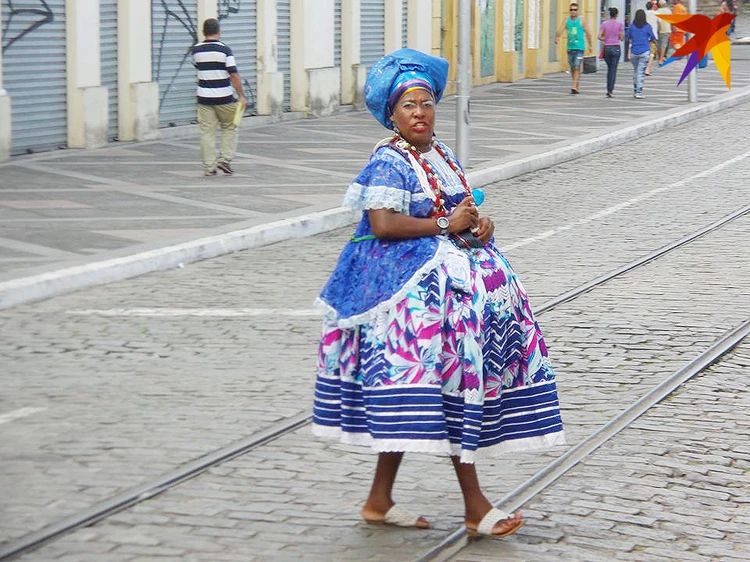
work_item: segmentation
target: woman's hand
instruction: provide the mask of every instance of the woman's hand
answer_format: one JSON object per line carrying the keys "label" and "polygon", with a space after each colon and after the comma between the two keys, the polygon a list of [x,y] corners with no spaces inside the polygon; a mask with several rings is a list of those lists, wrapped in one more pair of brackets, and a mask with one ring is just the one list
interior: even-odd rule
{"label": "woman's hand", "polygon": [[479,225],[478,229],[474,234],[480,239],[486,244],[487,244],[493,235],[495,227],[493,221],[488,217],[481,217],[479,220]]}
{"label": "woman's hand", "polygon": [[471,197],[465,197],[453,210],[449,217],[450,224],[449,229],[449,233],[456,233],[468,229],[476,228],[479,224],[478,210]]}

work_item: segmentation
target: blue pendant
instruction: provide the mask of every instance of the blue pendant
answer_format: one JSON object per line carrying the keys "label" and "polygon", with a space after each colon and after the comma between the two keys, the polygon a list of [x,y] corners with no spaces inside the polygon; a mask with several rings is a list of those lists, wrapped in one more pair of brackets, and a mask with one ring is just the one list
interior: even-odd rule
{"label": "blue pendant", "polygon": [[471,193],[475,203],[475,205],[479,206],[480,205],[485,201],[485,193],[482,189],[478,188],[476,188],[471,190]]}

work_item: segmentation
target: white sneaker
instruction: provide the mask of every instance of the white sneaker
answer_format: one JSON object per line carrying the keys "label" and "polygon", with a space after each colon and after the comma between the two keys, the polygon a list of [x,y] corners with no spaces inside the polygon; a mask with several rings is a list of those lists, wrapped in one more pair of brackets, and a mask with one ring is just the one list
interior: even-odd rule
{"label": "white sneaker", "polygon": [[634,98],[637,99],[644,99],[644,96],[642,94],[638,93],[636,93],[635,95],[634,93]]}

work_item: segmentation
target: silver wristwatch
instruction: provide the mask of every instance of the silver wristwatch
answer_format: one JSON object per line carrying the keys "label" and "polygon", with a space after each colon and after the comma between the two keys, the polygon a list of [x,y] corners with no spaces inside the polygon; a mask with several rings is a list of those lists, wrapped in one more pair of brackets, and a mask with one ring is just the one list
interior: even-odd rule
{"label": "silver wristwatch", "polygon": [[436,222],[440,230],[439,235],[445,235],[449,234],[449,230],[450,223],[448,217],[442,216],[437,218]]}

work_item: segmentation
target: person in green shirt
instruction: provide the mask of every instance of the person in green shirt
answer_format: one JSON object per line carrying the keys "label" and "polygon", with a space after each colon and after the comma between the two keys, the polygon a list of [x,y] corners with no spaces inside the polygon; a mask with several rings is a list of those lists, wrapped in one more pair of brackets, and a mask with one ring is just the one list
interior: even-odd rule
{"label": "person in green shirt", "polygon": [[581,70],[585,50],[587,45],[590,51],[592,47],[592,38],[584,19],[579,17],[577,3],[571,3],[569,9],[569,17],[562,23],[557,32],[555,38],[555,43],[558,44],[561,36],[565,31],[567,34],[567,46],[568,60],[571,72],[572,82],[571,94],[578,94]]}

